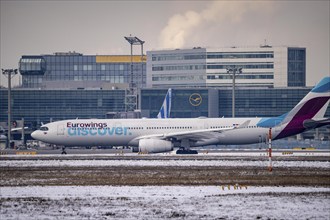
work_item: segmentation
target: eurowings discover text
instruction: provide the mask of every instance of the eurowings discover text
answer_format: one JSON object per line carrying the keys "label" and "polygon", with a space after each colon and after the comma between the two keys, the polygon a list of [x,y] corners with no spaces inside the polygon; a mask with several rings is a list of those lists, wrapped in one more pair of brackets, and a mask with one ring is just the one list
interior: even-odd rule
{"label": "eurowings discover text", "polygon": [[128,131],[128,127],[109,127],[108,128],[107,123],[92,123],[94,122],[86,123],[77,123],[67,122],[68,134],[70,136],[93,136],[100,135],[98,136],[113,135],[122,135],[124,136],[132,134],[129,132]]}

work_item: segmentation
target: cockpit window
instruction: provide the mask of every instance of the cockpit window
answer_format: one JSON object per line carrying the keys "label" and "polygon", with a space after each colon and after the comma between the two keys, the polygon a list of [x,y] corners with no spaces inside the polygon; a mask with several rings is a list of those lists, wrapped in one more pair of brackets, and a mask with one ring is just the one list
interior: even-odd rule
{"label": "cockpit window", "polygon": [[49,130],[48,127],[40,127],[40,130],[43,131],[48,131]]}

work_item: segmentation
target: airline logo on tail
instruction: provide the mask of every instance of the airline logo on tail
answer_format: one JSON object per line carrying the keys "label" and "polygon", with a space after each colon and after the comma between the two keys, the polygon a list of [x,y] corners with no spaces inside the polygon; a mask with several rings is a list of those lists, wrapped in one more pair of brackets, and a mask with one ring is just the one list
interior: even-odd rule
{"label": "airline logo on tail", "polygon": [[276,138],[277,139],[297,134],[302,132],[306,130],[306,124],[312,120],[317,128],[317,122],[323,123],[325,122],[324,117],[326,111],[330,100],[330,77],[326,77],[319,83],[290,111],[285,117],[282,122],[282,124],[287,124],[283,130],[279,134]]}
{"label": "airline logo on tail", "polygon": [[164,100],[161,108],[157,116],[157,118],[170,118],[171,104],[172,95],[172,91],[171,88],[169,88]]}

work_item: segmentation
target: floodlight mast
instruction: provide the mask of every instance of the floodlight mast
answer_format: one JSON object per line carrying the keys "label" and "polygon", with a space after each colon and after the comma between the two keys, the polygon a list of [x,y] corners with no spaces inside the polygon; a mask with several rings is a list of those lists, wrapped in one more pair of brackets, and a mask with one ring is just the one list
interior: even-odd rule
{"label": "floodlight mast", "polygon": [[131,37],[131,36],[129,37],[123,37],[130,43],[131,49],[131,65],[129,66],[131,66],[130,70],[131,68],[130,82],[130,86],[129,84],[130,89],[134,88],[135,84],[134,86],[133,79],[133,45],[141,45],[141,63],[143,60],[143,43],[144,45],[145,41],[143,41],[136,37]]}
{"label": "floodlight mast", "polygon": [[[138,87],[134,84],[133,77],[133,45],[141,45],[141,57],[142,73],[143,75],[143,44],[146,42],[136,37],[128,36],[130,37],[123,37],[130,43],[131,55],[130,74],[129,91],[129,95],[133,96],[131,97],[127,97],[129,101],[128,105],[126,107],[126,111],[134,111],[137,107],[137,93],[136,88]],[[132,103],[132,100],[135,99],[135,103]],[[134,99],[133,97],[134,95],[135,97]]]}
{"label": "floodlight mast", "polygon": [[18,72],[18,70],[16,69],[2,69],[2,74],[6,76],[8,79],[8,133],[7,137],[8,141],[7,144],[7,148],[10,148],[11,136],[11,80]]}

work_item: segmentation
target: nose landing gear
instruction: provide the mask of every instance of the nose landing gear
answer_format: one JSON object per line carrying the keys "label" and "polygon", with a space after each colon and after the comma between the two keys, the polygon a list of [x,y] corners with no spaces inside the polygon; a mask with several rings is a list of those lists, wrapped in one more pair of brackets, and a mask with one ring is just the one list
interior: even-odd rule
{"label": "nose landing gear", "polygon": [[66,150],[65,152],[66,147],[64,146],[63,145],[61,154],[64,155],[62,154],[67,154]]}

